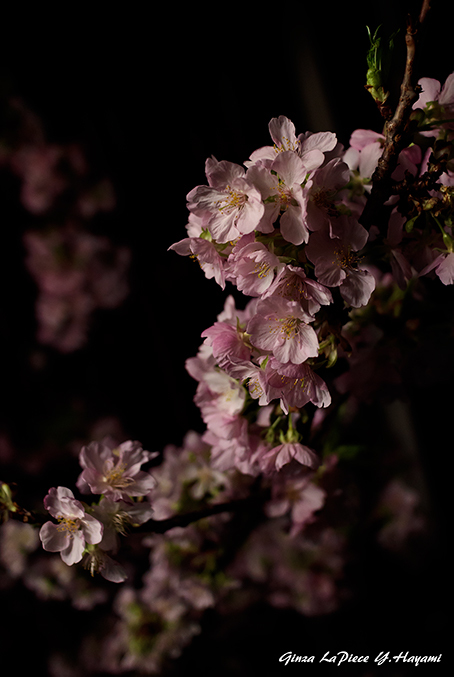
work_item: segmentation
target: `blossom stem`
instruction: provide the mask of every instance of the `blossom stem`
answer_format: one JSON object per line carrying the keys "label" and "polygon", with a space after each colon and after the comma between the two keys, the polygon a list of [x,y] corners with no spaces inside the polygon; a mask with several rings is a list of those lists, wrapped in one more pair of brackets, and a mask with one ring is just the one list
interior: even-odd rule
{"label": "blossom stem", "polygon": [[430,0],[423,0],[419,16],[416,20],[410,16],[408,18],[405,38],[406,46],[406,61],[404,74],[401,86],[400,95],[393,117],[385,125],[385,139],[383,151],[373,176],[371,193],[359,220],[364,227],[368,228],[372,225],[378,225],[375,219],[377,212],[381,212],[384,204],[391,194],[391,176],[397,165],[399,153],[405,148],[407,141],[406,134],[412,106],[418,95],[417,78],[415,74],[415,63],[418,39],[430,8]]}

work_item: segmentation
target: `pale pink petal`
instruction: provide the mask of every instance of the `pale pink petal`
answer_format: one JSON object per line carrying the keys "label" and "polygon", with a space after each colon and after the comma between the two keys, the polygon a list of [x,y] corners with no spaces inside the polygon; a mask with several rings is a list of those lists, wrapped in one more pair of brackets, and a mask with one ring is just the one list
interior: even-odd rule
{"label": "pale pink petal", "polygon": [[76,531],[71,535],[68,546],[63,550],[61,552],[61,558],[66,565],[70,566],[80,561],[82,558],[85,546],[85,541],[83,535],[80,531]]}
{"label": "pale pink petal", "polygon": [[95,544],[100,542],[102,538],[103,532],[103,524],[96,519],[90,515],[86,514],[84,518],[81,522],[81,530],[86,541],[91,544]]}
{"label": "pale pink petal", "polygon": [[454,73],[451,73],[447,78],[442,88],[438,101],[442,106],[454,106]]}
{"label": "pale pink petal", "polygon": [[60,529],[57,525],[49,521],[44,524],[40,529],[39,534],[44,550],[52,552],[59,552],[63,550],[68,546],[70,538],[69,533]]}
{"label": "pale pink petal", "polygon": [[413,109],[419,108],[423,109],[429,102],[438,100],[439,95],[441,87],[440,82],[434,79],[430,78],[421,78],[417,83],[422,87],[422,91],[419,96],[418,100],[413,104]]}

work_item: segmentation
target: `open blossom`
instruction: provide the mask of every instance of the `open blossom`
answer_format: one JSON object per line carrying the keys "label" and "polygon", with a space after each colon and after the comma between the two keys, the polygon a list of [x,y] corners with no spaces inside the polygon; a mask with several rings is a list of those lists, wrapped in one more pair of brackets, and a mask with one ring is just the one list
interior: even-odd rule
{"label": "open blossom", "polygon": [[48,521],[41,528],[39,534],[44,549],[51,552],[59,552],[63,561],[68,565],[79,562],[82,558],[86,543],[95,544],[101,542],[103,531],[103,525],[95,518],[87,514],[81,502],[76,500],[71,490],[64,487],[51,488],[44,500],[45,507],[54,518],[58,520],[58,524]]}
{"label": "open blossom", "polygon": [[350,179],[350,170],[347,164],[336,156],[313,173],[309,179],[305,187],[307,216],[306,217],[308,230],[315,231],[328,227],[330,218],[337,215],[337,205],[339,201],[338,192],[347,185]]}
{"label": "open blossom", "polygon": [[301,532],[307,524],[312,523],[315,519],[315,515],[324,505],[326,497],[326,492],[311,481],[311,477],[306,468],[302,468],[300,473],[287,464],[273,479],[271,500],[266,507],[267,516],[277,517],[285,514],[290,511],[292,523],[290,534],[293,536]]}
{"label": "open blossom", "polygon": [[273,282],[262,296],[264,298],[273,295],[279,295],[286,299],[296,301],[300,303],[302,307],[309,315],[313,315],[320,310],[321,305],[329,305],[333,300],[330,290],[318,282],[307,277],[302,268],[289,265],[285,265],[277,274]]}
{"label": "open blossom", "polygon": [[318,167],[325,161],[325,153],[333,150],[337,143],[336,135],[331,132],[307,133],[296,136],[295,126],[286,116],[280,116],[271,120],[268,126],[274,145],[260,148],[252,153],[245,165],[249,167],[255,165],[269,166],[281,152],[292,151],[304,160],[305,165],[312,170]]}
{"label": "open blossom", "polygon": [[[441,128],[453,130],[453,124],[452,119],[454,112],[454,73],[451,73],[447,78],[443,86],[438,80],[431,78],[421,78],[418,83],[422,90],[417,101],[413,105],[413,109],[425,109],[426,114],[430,122],[435,125],[435,129],[423,130],[421,133],[425,136],[437,136]],[[442,120],[447,120],[446,124]]]}
{"label": "open blossom", "polygon": [[[371,185],[371,178],[377,166],[382,153],[385,140],[385,135],[366,129],[357,129],[352,134],[350,138],[350,146],[344,154],[343,159],[349,166],[351,170],[357,172],[359,176],[364,182],[364,189],[369,192]],[[396,169],[392,172],[392,178],[397,181],[404,180],[407,171],[412,175],[416,175],[421,158],[421,150],[418,145],[414,144],[409,147],[402,150],[399,155]]]}
{"label": "open blossom", "polygon": [[225,287],[225,276],[224,265],[225,261],[218,252],[214,244],[210,241],[201,237],[188,237],[170,246],[169,249],[174,251],[181,256],[189,256],[197,260],[207,279],[213,279],[224,289]]}
{"label": "open blossom", "polygon": [[273,392],[278,392],[281,399],[281,406],[286,414],[290,407],[295,407],[300,408],[311,401],[316,407],[326,407],[330,405],[331,401],[331,397],[327,385],[319,375],[314,372],[308,364],[280,364],[275,358],[270,358],[266,366],[265,375],[268,384],[271,388]]}
{"label": "open blossom", "polygon": [[238,289],[247,295],[254,296],[260,296],[265,293],[272,283],[276,275],[284,266],[276,255],[269,250],[262,242],[256,242],[253,234],[242,237],[233,249],[229,257],[227,267],[227,274],[229,279],[235,282]]}
{"label": "open blossom", "polygon": [[296,301],[288,301],[280,297],[270,297],[258,303],[256,315],[248,322],[247,331],[251,336],[251,343],[261,349],[272,352],[281,363],[291,362],[295,364],[300,364],[309,358],[318,356],[318,339],[314,330],[309,324],[313,318],[306,313]]}
{"label": "open blossom", "polygon": [[205,343],[212,347],[214,357],[219,367],[230,373],[229,367],[239,361],[245,361],[249,360],[251,353],[251,349],[245,342],[244,333],[240,326],[234,326],[225,322],[216,322],[214,325],[206,329],[202,334],[205,339]]}
{"label": "open blossom", "polygon": [[294,244],[300,244],[308,241],[309,233],[305,224],[306,202],[302,186],[312,166],[307,164],[295,153],[291,151],[284,151],[279,154],[269,167],[260,165],[251,167],[248,171],[248,177],[260,191],[265,207],[264,215],[258,229],[266,233],[272,232],[274,223],[280,215],[279,229],[284,239]]}
{"label": "open blossom", "polygon": [[269,404],[272,400],[277,399],[281,396],[281,391],[277,388],[272,388],[267,379],[265,370],[259,366],[250,361],[248,362],[239,362],[233,365],[230,371],[231,375],[247,384],[250,396],[254,399],[258,400],[258,404],[263,407]]}
{"label": "open blossom", "polygon": [[375,278],[366,270],[359,268],[360,257],[356,253],[364,247],[368,238],[368,232],[352,217],[342,216],[331,221],[331,230],[334,236],[330,236],[329,230],[321,230],[313,233],[306,251],[308,258],[315,266],[315,273],[319,282],[330,287],[340,287],[341,294],[345,301],[353,307],[360,307],[367,304],[375,286]]}
{"label": "open blossom", "polygon": [[219,162],[213,159],[208,159],[206,165],[206,174],[210,186],[197,186],[187,196],[189,210],[197,216],[202,217],[205,226],[217,242],[224,243],[234,240],[242,234],[252,232],[257,226],[264,212],[264,208],[259,191],[246,178],[244,169],[240,166],[230,162],[224,161]]}
{"label": "open blossom", "polygon": [[98,505],[93,506],[92,512],[94,517],[96,518],[104,525],[103,536],[98,546],[102,551],[108,551],[117,552],[119,547],[119,539],[118,534],[125,536],[131,526],[142,524],[152,518],[153,512],[151,505],[148,501],[138,502],[130,502],[113,500],[104,496]]}
{"label": "open blossom", "polygon": [[127,499],[132,496],[146,496],[155,484],[155,480],[150,473],[141,470],[141,465],[147,462],[156,455],[142,449],[139,442],[128,441],[118,445],[106,438],[101,442],[92,442],[81,450],[79,458],[83,471],[79,477],[76,485],[82,493],[88,493],[103,494],[114,500]]}

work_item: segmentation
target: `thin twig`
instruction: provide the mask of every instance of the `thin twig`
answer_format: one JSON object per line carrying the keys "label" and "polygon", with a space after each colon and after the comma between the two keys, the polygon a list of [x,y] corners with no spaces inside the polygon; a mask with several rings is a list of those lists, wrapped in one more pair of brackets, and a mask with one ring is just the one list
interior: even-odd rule
{"label": "thin twig", "polygon": [[392,119],[385,124],[385,139],[383,152],[372,178],[372,189],[366,205],[360,218],[360,222],[366,227],[376,225],[383,206],[391,192],[391,176],[397,165],[399,153],[406,147],[407,139],[407,126],[412,110],[412,106],[419,93],[419,89],[416,83],[415,62],[417,51],[417,45],[422,26],[426,19],[430,8],[430,0],[423,0],[423,2],[419,16],[416,21],[409,16],[407,20],[407,26],[405,38],[406,46],[406,64],[398,103]]}
{"label": "thin twig", "polygon": [[233,500],[229,502],[214,504],[203,509],[175,515],[169,518],[162,520],[156,520],[152,519],[138,527],[134,528],[133,533],[164,533],[175,527],[185,527],[192,523],[211,516],[223,513],[233,513],[242,510],[250,509],[264,503],[269,497],[268,491],[263,491],[259,495],[251,496],[246,498]]}

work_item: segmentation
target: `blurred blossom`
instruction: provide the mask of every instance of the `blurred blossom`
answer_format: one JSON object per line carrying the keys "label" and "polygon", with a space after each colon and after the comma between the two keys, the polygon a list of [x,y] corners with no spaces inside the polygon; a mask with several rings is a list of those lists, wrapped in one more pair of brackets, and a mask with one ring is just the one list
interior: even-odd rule
{"label": "blurred blossom", "polygon": [[115,308],[125,299],[129,291],[127,277],[131,254],[127,247],[115,247],[107,237],[94,236],[82,229],[69,225],[63,228],[44,231],[27,231],[23,237],[27,255],[25,262],[28,269],[38,285],[38,295],[36,303],[36,312],[38,325],[37,336],[39,342],[53,347],[62,352],[70,352],[83,346],[86,341],[92,314],[97,308]]}
{"label": "blurred blossom", "polygon": [[38,531],[32,526],[28,524],[12,520],[8,520],[2,527],[0,531],[0,561],[12,578],[18,578],[23,574],[28,565],[28,556],[38,548],[39,544],[39,540]]}
{"label": "blurred blossom", "polygon": [[392,550],[398,550],[404,548],[411,536],[422,532],[426,523],[421,513],[421,498],[416,490],[406,485],[398,479],[392,479],[385,488],[381,496],[377,509],[379,514],[384,518],[385,522],[378,535],[378,540],[381,545]]}

